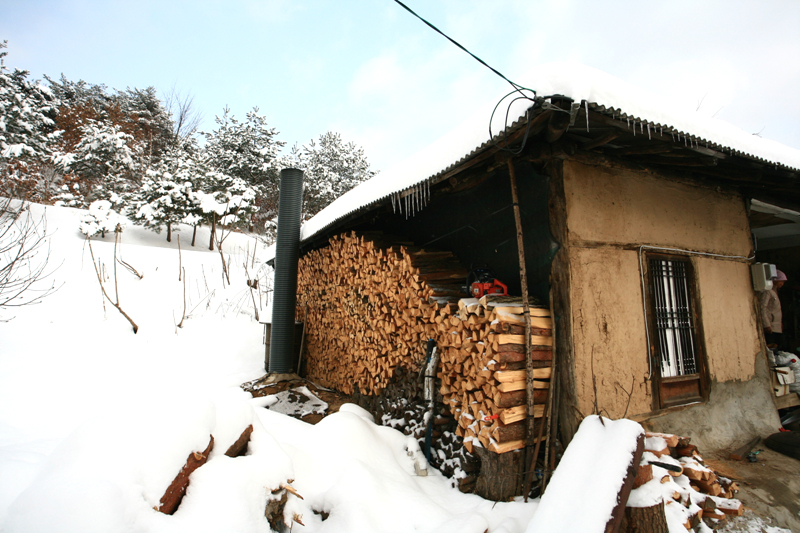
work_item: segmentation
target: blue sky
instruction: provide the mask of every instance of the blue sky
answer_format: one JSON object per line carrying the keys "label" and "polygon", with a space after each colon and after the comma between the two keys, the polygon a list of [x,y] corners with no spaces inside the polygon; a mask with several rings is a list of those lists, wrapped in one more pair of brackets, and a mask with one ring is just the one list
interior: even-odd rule
{"label": "blue sky", "polygon": [[[458,125],[472,110],[506,93],[507,84],[390,0],[228,0],[224,1],[0,0],[0,38],[10,41],[6,66],[30,70],[34,78],[60,75],[117,88],[154,86],[161,94],[173,88],[193,95],[205,118],[201,129],[212,130],[214,117],[227,105],[239,119],[256,105],[287,144],[305,143],[330,129],[363,146],[374,169],[383,170],[418,151]],[[740,128],[800,149],[800,2],[793,0],[753,1],[674,1],[668,2],[565,0],[409,0],[405,3],[513,80],[538,63],[573,61],[596,67],[644,89],[679,100],[687,107],[729,121]]]}

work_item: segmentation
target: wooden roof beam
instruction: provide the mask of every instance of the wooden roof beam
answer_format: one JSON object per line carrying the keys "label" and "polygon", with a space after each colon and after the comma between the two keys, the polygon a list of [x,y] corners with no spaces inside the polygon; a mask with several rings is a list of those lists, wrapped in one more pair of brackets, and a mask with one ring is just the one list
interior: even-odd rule
{"label": "wooden roof beam", "polygon": [[655,164],[672,166],[691,167],[703,167],[716,166],[718,160],[715,158],[678,158],[656,157],[651,160]]}
{"label": "wooden roof beam", "polygon": [[652,141],[648,143],[636,146],[632,146],[627,148],[614,149],[609,152],[612,155],[617,156],[640,155],[662,154],[670,152],[674,149],[670,144],[657,141]]}
{"label": "wooden roof beam", "polygon": [[603,146],[614,140],[618,138],[621,134],[617,132],[611,132],[604,135],[598,137],[590,141],[583,143],[580,147],[580,149],[585,150],[590,150],[598,147]]}

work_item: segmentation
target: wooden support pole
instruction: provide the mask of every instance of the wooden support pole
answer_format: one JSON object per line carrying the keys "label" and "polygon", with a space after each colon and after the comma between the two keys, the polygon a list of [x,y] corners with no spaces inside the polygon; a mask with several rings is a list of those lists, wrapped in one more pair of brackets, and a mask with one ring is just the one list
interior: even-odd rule
{"label": "wooden support pole", "polygon": [[547,433],[545,443],[545,453],[541,493],[545,492],[548,475],[550,451],[552,447],[552,440],[553,438],[552,431],[556,430],[555,421],[556,412],[554,409],[554,403],[556,396],[557,383],[556,378],[556,351],[555,338],[556,340],[555,319],[553,308],[553,294],[551,289],[549,301],[551,310],[552,320],[553,352],[553,356],[551,362],[551,375],[550,388],[548,391],[548,399],[547,410],[548,414],[547,423]]}
{"label": "wooden support pole", "polygon": [[306,304],[304,308],[303,320],[303,324],[301,336],[301,341],[296,372],[297,376],[300,376],[302,362],[304,349],[305,348],[306,332],[308,320],[308,305]]}
{"label": "wooden support pole", "polygon": [[[526,455],[526,474],[523,494],[527,501],[527,495],[530,491],[531,477],[535,460],[531,447],[534,443],[534,371],[531,352],[531,321],[528,297],[527,275],[523,239],[523,235],[514,163],[513,158],[509,158],[507,163],[509,172],[513,206],[516,228],[520,270],[520,277],[524,320],[525,318],[525,339],[527,382],[527,403],[528,409]],[[538,453],[538,440],[536,449]]]}

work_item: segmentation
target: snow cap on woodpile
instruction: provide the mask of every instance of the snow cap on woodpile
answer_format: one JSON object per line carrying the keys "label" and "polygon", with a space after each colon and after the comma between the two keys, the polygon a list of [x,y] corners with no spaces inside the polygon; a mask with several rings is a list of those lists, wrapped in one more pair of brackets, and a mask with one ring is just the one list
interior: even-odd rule
{"label": "snow cap on woodpile", "polygon": [[[800,170],[800,151],[746,132],[724,121],[704,116],[630,84],[594,68],[572,63],[551,63],[536,67],[516,81],[523,86],[535,90],[538,96],[562,95],[582,104],[580,112],[584,112],[587,101],[590,108],[627,121],[642,134],[671,133],[678,139],[684,138],[693,144],[728,153],[745,156],[794,171]],[[301,241],[312,237],[347,215],[416,188],[419,195],[424,195],[428,181],[441,175],[492,144],[487,135],[491,113],[502,95],[498,96],[449,133],[413,156],[374,177],[343,195],[302,226]],[[508,115],[509,124],[521,122],[531,101],[520,99],[511,105]],[[491,125],[491,131],[497,133],[503,130],[505,113],[497,112]]]}
{"label": "snow cap on woodpile", "polygon": [[593,532],[602,533],[612,516],[612,512],[618,503],[617,498],[628,473],[628,469],[637,448],[637,439],[645,433],[640,424],[627,419],[611,420],[591,415],[584,419],[565,452],[553,476],[527,529],[528,533],[543,531],[554,533],[579,531],[589,533]]}

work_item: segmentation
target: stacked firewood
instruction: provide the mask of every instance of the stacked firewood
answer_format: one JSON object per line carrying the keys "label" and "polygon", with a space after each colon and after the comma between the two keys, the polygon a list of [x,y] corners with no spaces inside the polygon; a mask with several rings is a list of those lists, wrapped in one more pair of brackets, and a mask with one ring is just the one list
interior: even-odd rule
{"label": "stacked firewood", "polygon": [[298,269],[298,318],[306,322],[306,366],[308,379],[351,395],[357,390],[363,394],[379,394],[402,368],[406,375],[418,372],[424,362],[426,339],[439,337],[435,319],[450,314],[448,299],[457,299],[461,285],[467,274],[452,253],[426,250],[407,245],[398,245],[396,240],[379,233],[358,235],[354,233],[331,238],[328,246],[311,252],[301,259]]}
{"label": "stacked firewood", "polygon": [[[474,299],[459,300],[459,313],[438,324],[441,332],[442,367],[439,375],[442,395],[458,422],[457,434],[464,438],[466,449],[471,452],[476,444],[501,454],[526,446],[527,393],[527,376],[525,358],[525,324],[521,302],[516,298],[486,296],[479,301]],[[534,370],[534,414],[537,419],[543,417],[551,373],[550,362],[552,358],[552,322],[548,308],[531,307],[531,321],[532,355]]]}
{"label": "stacked firewood", "polygon": [[[677,516],[688,530],[694,529],[702,522],[714,530],[729,516],[741,516],[744,510],[742,503],[735,498],[738,488],[735,482],[718,474],[706,465],[695,446],[689,443],[689,439],[669,434],[647,433],[645,447],[626,512],[629,523],[628,531],[641,531],[643,523],[655,523],[666,522],[666,514]],[[647,507],[631,506],[631,501],[638,499],[637,489],[653,504]],[[655,494],[661,495],[653,502]]]}
{"label": "stacked firewood", "polygon": [[[462,285],[467,273],[452,253],[419,248],[380,233],[348,234],[330,238],[329,245],[304,255],[298,267],[298,319],[306,322],[305,356],[307,377],[318,384],[350,394],[376,395],[399,379],[408,381],[409,393],[416,392],[419,375],[425,364],[425,346],[428,339],[435,339],[441,359],[438,376],[442,398],[459,425],[457,432],[470,452],[477,444],[501,453],[524,447],[526,435],[525,325],[520,300],[460,300]],[[536,416],[541,418],[549,384],[552,353],[552,326],[549,309],[531,308]]]}

